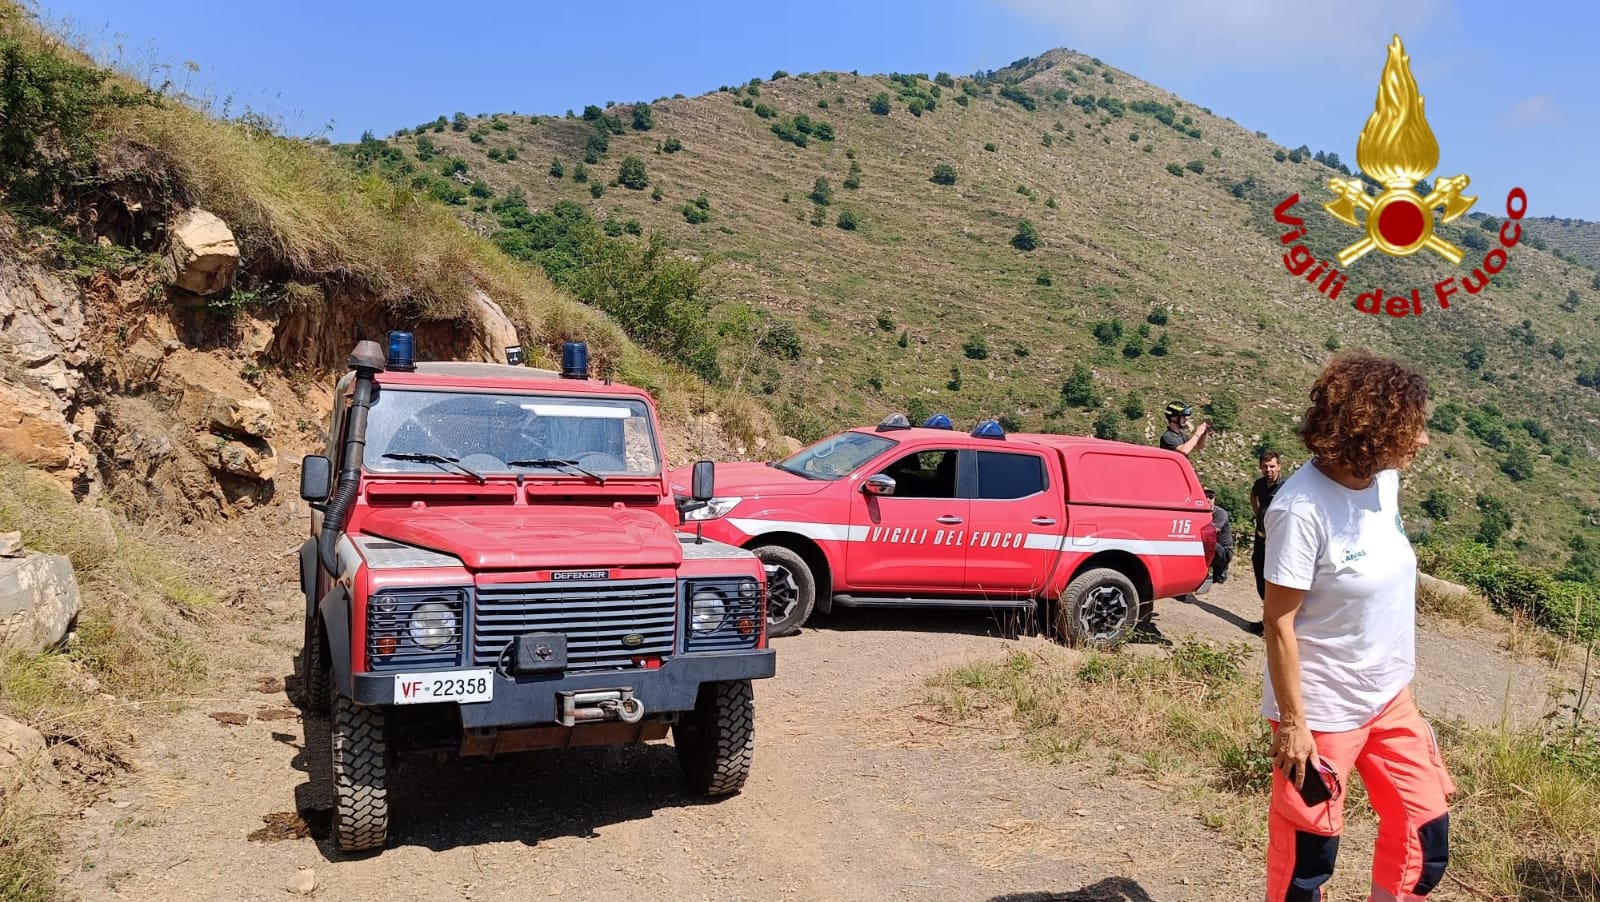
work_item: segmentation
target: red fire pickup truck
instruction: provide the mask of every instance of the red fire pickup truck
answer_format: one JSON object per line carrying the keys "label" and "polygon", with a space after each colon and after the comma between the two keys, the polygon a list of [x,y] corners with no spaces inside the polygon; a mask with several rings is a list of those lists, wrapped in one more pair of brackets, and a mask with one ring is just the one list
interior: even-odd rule
{"label": "red fire pickup truck", "polygon": [[[1005,433],[992,421],[966,434],[947,428],[911,428],[903,415],[893,415],[878,426],[841,432],[776,463],[719,463],[716,498],[684,516],[711,539],[755,551],[768,574],[768,635],[792,634],[815,611],[836,607],[909,606],[1035,609],[1043,600],[1059,635],[1076,644],[1104,647],[1123,642],[1156,599],[1194,592],[1206,581],[1216,540],[1208,500],[1186,456],[1152,447],[1060,435]],[[687,491],[689,472],[674,472],[674,492]]]}

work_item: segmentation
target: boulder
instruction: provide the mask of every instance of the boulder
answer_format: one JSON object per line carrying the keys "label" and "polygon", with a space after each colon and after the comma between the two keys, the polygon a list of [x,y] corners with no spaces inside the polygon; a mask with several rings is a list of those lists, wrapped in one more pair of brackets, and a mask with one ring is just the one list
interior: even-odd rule
{"label": "boulder", "polygon": [[36,553],[20,558],[0,558],[0,647],[35,653],[63,641],[79,611],[79,592],[70,559],[63,555]]}
{"label": "boulder", "polygon": [[172,259],[177,272],[175,284],[178,288],[203,296],[216,295],[230,287],[238,271],[240,254],[232,232],[220,218],[204,210],[194,209],[180,215],[170,230]]}
{"label": "boulder", "polygon": [[804,446],[798,439],[785,435],[779,438],[783,448],[788,455],[792,455],[799,452]]}
{"label": "boulder", "polygon": [[215,395],[204,412],[210,428],[224,433],[257,437],[265,437],[271,434],[273,428],[274,412],[271,403],[264,398],[256,397],[239,398]]}
{"label": "boulder", "polygon": [[46,750],[46,741],[40,732],[24,724],[0,715],[0,774],[17,765],[25,766],[34,761],[42,760]]}
{"label": "boulder", "polygon": [[239,440],[227,440],[218,447],[216,468],[223,472],[231,475],[262,482],[272,481],[276,476],[277,458],[270,448],[259,449]]}
{"label": "boulder", "polygon": [[506,349],[522,346],[515,326],[499,305],[483,291],[477,289],[469,297],[478,321],[476,340],[476,352],[489,362],[507,363]]}
{"label": "boulder", "polygon": [[75,466],[88,453],[74,442],[74,430],[52,397],[0,381],[0,453],[29,465],[58,474]]}
{"label": "boulder", "polygon": [[192,428],[226,435],[264,438],[272,433],[275,424],[274,407],[226,364],[211,355],[181,349],[171,355],[170,360],[162,369],[162,386],[167,396],[177,398],[177,414]]}
{"label": "boulder", "polygon": [[23,548],[21,531],[0,532],[0,558],[17,558],[25,555]]}

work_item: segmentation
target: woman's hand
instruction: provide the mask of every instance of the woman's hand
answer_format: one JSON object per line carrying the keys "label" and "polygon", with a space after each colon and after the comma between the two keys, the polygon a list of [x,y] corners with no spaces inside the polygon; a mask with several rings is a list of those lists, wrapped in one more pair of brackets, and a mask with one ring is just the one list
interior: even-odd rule
{"label": "woman's hand", "polygon": [[1309,727],[1284,724],[1276,732],[1269,752],[1274,766],[1282,770],[1288,780],[1297,790],[1301,788],[1309,760],[1317,751],[1314,739]]}

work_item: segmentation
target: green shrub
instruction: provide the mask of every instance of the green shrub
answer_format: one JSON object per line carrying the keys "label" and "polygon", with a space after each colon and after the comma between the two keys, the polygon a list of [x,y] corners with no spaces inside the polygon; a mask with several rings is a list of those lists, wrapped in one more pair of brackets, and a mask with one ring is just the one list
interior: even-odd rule
{"label": "green shrub", "polygon": [[483,179],[479,178],[474,180],[469,189],[469,194],[474,197],[481,198],[488,198],[492,197],[494,193],[492,189]]}
{"label": "green shrub", "polygon": [[598,182],[591,182],[589,188],[589,192],[593,198],[598,199],[604,194],[605,186]]}
{"label": "green shrub", "polygon": [[1095,418],[1093,425],[1093,434],[1095,438],[1106,440],[1116,440],[1120,439],[1119,430],[1120,424],[1112,411],[1104,410]]}
{"label": "green shrub", "polygon": [[1011,241],[1012,246],[1021,251],[1033,251],[1039,244],[1039,234],[1033,223],[1028,219],[1019,220],[1018,229]]}
{"label": "green shrub", "polygon": [[1438,521],[1446,521],[1450,518],[1451,510],[1451,501],[1448,493],[1440,489],[1431,489],[1421,505],[1422,510],[1429,516]]}
{"label": "green shrub", "polygon": [[1036,275],[1035,284],[1041,286],[1048,287],[1052,285],[1053,281],[1051,273],[1046,270],[1042,270]]}
{"label": "green shrub", "polygon": [[934,166],[930,181],[943,185],[952,185],[956,183],[957,179],[957,174],[955,168],[951,165],[947,163],[939,163]]}
{"label": "green shrub", "polygon": [[1281,148],[1274,151],[1274,159],[1278,162],[1284,162],[1288,156]]}
{"label": "green shrub", "polygon": [[1114,318],[1110,320],[1097,322],[1091,328],[1091,333],[1098,343],[1105,346],[1114,345],[1120,341],[1124,332],[1124,326],[1120,318]]}
{"label": "green shrub", "polygon": [[659,184],[652,188],[651,199],[654,202],[659,202],[664,198],[664,194]]}
{"label": "green shrub", "polygon": [[1041,142],[1044,147],[1051,147],[1053,144],[1053,137],[1048,133],[1044,133],[1041,138]]}
{"label": "green shrub", "polygon": [[1170,349],[1170,343],[1169,336],[1164,332],[1153,345],[1149,348],[1149,352],[1152,356],[1163,357],[1169,353]]}
{"label": "green shrub", "polygon": [[999,96],[1017,103],[1022,108],[1031,112],[1037,109],[1037,101],[1027,90],[1017,85],[1006,85],[999,90]]}
{"label": "green shrub", "polygon": [[907,330],[902,330],[896,342],[897,346],[901,348],[907,348],[909,343],[909,334]]}
{"label": "green shrub", "polygon": [[420,133],[416,139],[416,151],[418,160],[424,162],[429,162],[434,158],[437,148],[435,142],[430,136]]}
{"label": "green shrub", "polygon": [[764,119],[774,118],[777,114],[777,110],[773,107],[764,103],[759,103],[754,106],[754,111],[757,116]]}
{"label": "green shrub", "polygon": [[467,130],[469,123],[468,117],[462,112],[456,112],[452,118],[451,123],[451,129],[456,132],[463,132]]}
{"label": "green shrub", "polygon": [[650,130],[653,126],[653,117],[650,105],[643,103],[633,105],[631,112],[631,124],[633,129],[641,131]]}
{"label": "green shrub", "polygon": [[1136,337],[1130,337],[1121,350],[1122,356],[1127,359],[1135,359],[1141,356],[1144,352],[1143,342]]}
{"label": "green shrub", "polygon": [[926,108],[923,100],[919,98],[912,98],[908,104],[908,110],[914,117],[921,117]]}
{"label": "green shrub", "polygon": [[710,218],[710,212],[692,203],[686,203],[682,209],[682,215],[686,222],[696,225],[706,223]]}
{"label": "green shrub", "polygon": [[979,333],[972,333],[963,345],[963,353],[969,359],[980,360],[987,359],[989,355],[989,347],[985,336]]}
{"label": "green shrub", "polygon": [[947,384],[947,389],[953,392],[960,392],[962,385],[962,381],[961,372],[959,366],[951,366],[951,376]]}
{"label": "green shrub", "polygon": [[984,144],[983,149],[987,152],[997,152],[997,145],[992,142],[988,142]]}
{"label": "green shrub", "polygon": [[1477,541],[1490,548],[1495,547],[1502,536],[1513,528],[1515,522],[1503,501],[1496,497],[1485,493],[1481,493],[1474,499],[1481,515],[1477,537]]}
{"label": "green shrub", "polygon": [[833,191],[826,177],[817,177],[814,182],[814,187],[809,196],[814,203],[820,206],[826,206],[832,203]]}
{"label": "green shrub", "polygon": [[1197,174],[1203,174],[1205,170],[1205,165],[1203,161],[1196,159],[1198,160],[1192,160],[1185,164],[1187,169]]}
{"label": "green shrub", "polygon": [[1175,176],[1179,177],[1183,177],[1184,173],[1184,167],[1176,162],[1166,164],[1166,171]]}
{"label": "green shrub", "polygon": [[574,166],[573,173],[573,177],[576,182],[581,183],[587,182],[588,178],[588,171],[584,164],[580,162]]}
{"label": "green shrub", "polygon": [[856,230],[859,222],[858,216],[854,211],[848,210],[841,210],[838,216],[836,224],[838,228],[849,231]]}
{"label": "green shrub", "polygon": [[1512,445],[1505,458],[1501,463],[1500,470],[1515,482],[1524,481],[1533,477],[1534,473],[1534,459],[1528,448],[1520,442]]}
{"label": "green shrub", "polygon": [[670,154],[675,153],[681,150],[683,146],[681,141],[676,137],[669,137],[664,142],[662,147],[663,151]]}
{"label": "green shrub", "polygon": [[619,168],[618,183],[624,187],[634,190],[642,190],[649,186],[646,167],[643,161],[637,157],[629,156],[624,158]]}
{"label": "green shrub", "polygon": [[1062,402],[1068,406],[1084,408],[1093,408],[1101,405],[1100,397],[1096,391],[1093,373],[1085,365],[1077,363],[1061,388]]}
{"label": "green shrub", "polygon": [[630,235],[637,236],[642,236],[642,224],[636,219],[629,219],[623,223],[623,231]]}
{"label": "green shrub", "polygon": [[862,170],[857,162],[852,161],[846,177],[843,182],[843,187],[850,190],[855,190],[860,188],[861,183],[860,178]]}
{"label": "green shrub", "polygon": [[876,318],[876,323],[880,331],[891,332],[896,328],[896,324],[892,316],[887,313],[879,313]]}
{"label": "green shrub", "polygon": [[955,102],[962,107],[966,107],[969,103],[968,95],[962,94],[955,97]]}
{"label": "green shrub", "polygon": [[889,94],[885,92],[879,92],[870,102],[869,109],[874,115],[885,116],[889,115],[891,108],[891,100]]}
{"label": "green shrub", "polygon": [[1145,411],[1142,398],[1136,392],[1130,391],[1123,401],[1122,410],[1123,415],[1129,420],[1138,420],[1144,417]]}
{"label": "green shrub", "polygon": [[1240,405],[1237,397],[1232,391],[1224,389],[1218,391],[1211,401],[1203,405],[1203,410],[1212,426],[1216,431],[1231,431],[1239,427]]}
{"label": "green shrub", "polygon": [[485,143],[485,138],[483,134],[478,132],[474,132],[469,135],[469,142],[475,144],[481,144]]}
{"label": "green shrub", "polygon": [[562,162],[557,158],[552,158],[548,171],[548,176],[559,179],[564,177],[565,171]]}
{"label": "green shrub", "polygon": [[1169,310],[1162,306],[1154,306],[1146,318],[1146,322],[1152,325],[1163,326],[1167,324],[1169,316]]}
{"label": "green shrub", "polygon": [[503,119],[496,118],[491,123],[491,128],[497,131],[507,131],[509,128],[509,124]]}

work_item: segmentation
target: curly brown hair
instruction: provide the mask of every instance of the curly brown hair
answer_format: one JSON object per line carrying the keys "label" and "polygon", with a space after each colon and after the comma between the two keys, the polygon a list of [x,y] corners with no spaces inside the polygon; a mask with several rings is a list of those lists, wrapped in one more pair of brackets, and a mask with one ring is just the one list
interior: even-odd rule
{"label": "curly brown hair", "polygon": [[1378,472],[1401,464],[1413,453],[1426,419],[1427,383],[1424,377],[1397,361],[1362,352],[1337,356],[1325,369],[1311,389],[1311,406],[1307,409],[1298,434],[1306,447],[1318,460],[1346,470],[1359,479],[1369,478]]}

